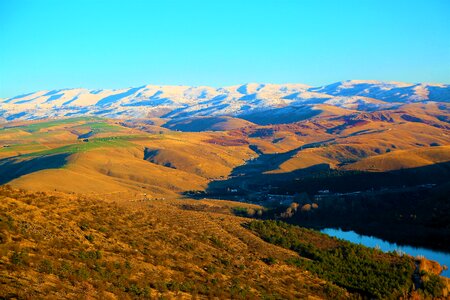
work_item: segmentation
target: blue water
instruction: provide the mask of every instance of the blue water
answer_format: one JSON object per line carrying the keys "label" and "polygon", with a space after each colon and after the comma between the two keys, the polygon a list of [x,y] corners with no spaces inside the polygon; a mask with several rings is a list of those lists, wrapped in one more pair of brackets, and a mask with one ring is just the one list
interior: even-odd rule
{"label": "blue water", "polygon": [[[360,235],[353,231],[344,231],[340,229],[327,228],[320,231],[328,235],[373,248],[377,247],[381,250],[385,252],[393,251],[397,250],[415,257],[418,256],[423,256],[430,260],[436,261],[443,266],[450,267],[450,253],[443,252],[425,248],[415,247],[410,246],[398,245],[395,243],[390,243],[378,238],[370,236]],[[440,275],[450,278],[450,270],[444,270]]]}

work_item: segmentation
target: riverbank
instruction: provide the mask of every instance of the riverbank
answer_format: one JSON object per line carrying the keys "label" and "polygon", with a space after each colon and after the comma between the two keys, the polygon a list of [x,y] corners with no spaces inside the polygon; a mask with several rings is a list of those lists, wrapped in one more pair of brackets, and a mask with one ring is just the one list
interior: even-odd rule
{"label": "riverbank", "polygon": [[421,259],[423,256],[427,260],[438,262],[441,268],[430,262],[424,262],[422,268],[428,271],[445,277],[450,278],[450,270],[446,267],[450,266],[450,252],[444,252],[422,247],[416,247],[408,245],[400,245],[395,243],[391,243],[382,239],[372,236],[358,234],[354,231],[346,231],[341,229],[331,228],[326,228],[319,231],[325,234],[355,243],[363,245],[367,247],[380,249],[384,252],[396,251],[401,253],[405,253],[416,258]]}

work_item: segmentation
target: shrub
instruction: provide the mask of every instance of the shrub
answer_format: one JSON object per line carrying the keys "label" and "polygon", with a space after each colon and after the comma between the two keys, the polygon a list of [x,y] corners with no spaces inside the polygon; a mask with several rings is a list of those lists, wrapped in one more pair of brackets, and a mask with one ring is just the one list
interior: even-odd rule
{"label": "shrub", "polygon": [[307,212],[311,210],[312,206],[311,204],[306,204],[302,206],[301,209],[302,212]]}
{"label": "shrub", "polygon": [[141,288],[135,284],[134,283],[129,286],[130,287],[125,288],[125,292],[132,294],[136,296],[140,296],[147,297],[150,295],[150,291],[148,288],[148,287]]}
{"label": "shrub", "polygon": [[434,298],[443,296],[443,289],[445,288],[445,284],[438,275],[432,274],[427,274],[427,279],[423,281],[423,286],[422,288],[426,296],[431,296]]}
{"label": "shrub", "polygon": [[12,255],[10,257],[10,262],[15,265],[25,265],[26,263],[27,257],[28,259],[28,254],[25,252],[21,252],[13,251]]}
{"label": "shrub", "polygon": [[128,260],[124,262],[126,263],[124,264],[125,268],[131,270],[132,269],[132,265],[131,264]]}
{"label": "shrub", "polygon": [[247,208],[243,207],[233,207],[232,209],[234,214],[238,216],[247,216]]}
{"label": "shrub", "polygon": [[66,278],[73,274],[73,270],[72,266],[68,263],[67,262],[63,262],[57,270],[57,275],[61,278]]}
{"label": "shrub", "polygon": [[266,263],[268,265],[273,265],[277,263],[277,261],[274,257],[268,256],[270,257],[264,258],[261,260]]}
{"label": "shrub", "polygon": [[77,269],[75,273],[77,277],[79,277],[81,279],[85,280],[89,278],[90,277],[90,273],[89,270],[84,267],[79,268],[81,269]]}
{"label": "shrub", "polygon": [[213,244],[214,245],[220,248],[223,248],[224,246],[223,242],[216,236],[214,235],[209,238],[210,240]]}
{"label": "shrub", "polygon": [[89,224],[85,222],[82,222],[79,226],[80,229],[84,231],[88,230],[89,228]]}
{"label": "shrub", "polygon": [[281,213],[281,217],[284,218],[289,218],[293,216],[294,212],[292,208],[290,207],[288,207],[284,213]]}
{"label": "shrub", "polygon": [[95,250],[97,251],[79,251],[77,255],[75,256],[79,256],[77,257],[83,260],[92,259],[94,260],[103,258],[102,257],[102,255],[101,251]]}
{"label": "shrub", "polygon": [[89,242],[93,243],[94,241],[94,236],[91,234],[87,235],[85,235],[85,237]]}
{"label": "shrub", "polygon": [[42,273],[46,273],[51,274],[53,273],[53,266],[52,262],[46,259],[44,259],[40,264],[38,268],[38,271]]}

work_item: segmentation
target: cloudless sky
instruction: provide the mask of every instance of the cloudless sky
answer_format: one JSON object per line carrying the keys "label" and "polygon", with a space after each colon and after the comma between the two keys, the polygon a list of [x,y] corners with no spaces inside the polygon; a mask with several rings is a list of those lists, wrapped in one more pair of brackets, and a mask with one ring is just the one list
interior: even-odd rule
{"label": "cloudless sky", "polygon": [[298,82],[316,86],[349,79],[371,79],[391,81],[450,83],[450,1],[446,0],[367,0],[363,1],[279,0],[268,1],[220,0],[197,1],[181,0],[140,1],[62,0],[0,0],[0,97],[9,97],[38,90],[81,87],[92,88],[121,88],[147,84],[224,86],[252,82],[279,83]]}

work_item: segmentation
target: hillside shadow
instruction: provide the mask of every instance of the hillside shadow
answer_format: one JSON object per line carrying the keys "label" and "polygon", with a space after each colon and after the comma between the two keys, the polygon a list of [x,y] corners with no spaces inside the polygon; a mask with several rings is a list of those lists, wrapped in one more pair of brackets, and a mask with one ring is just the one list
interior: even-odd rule
{"label": "hillside shadow", "polygon": [[318,115],[323,112],[320,110],[313,110],[310,106],[304,105],[294,105],[296,106],[291,106],[279,108],[275,108],[262,111],[253,111],[244,113],[237,116],[237,117],[260,125],[279,124],[283,124],[297,122],[311,118]]}
{"label": "hillside shadow", "polygon": [[64,166],[67,161],[67,157],[71,154],[65,153],[59,154],[52,155],[33,158],[25,160],[20,160],[20,156],[11,158],[0,159],[0,185],[5,184],[15,179],[28,174],[47,169],[51,169],[60,168]]}
{"label": "hillside shadow", "polygon": [[240,193],[257,192],[267,188],[267,186],[272,186],[278,182],[283,182],[290,179],[308,176],[313,174],[326,172],[330,171],[330,166],[325,163],[314,165],[303,169],[299,169],[288,173],[270,173],[270,171],[276,170],[285,162],[290,159],[300,151],[305,149],[319,147],[334,141],[334,139],[331,139],[322,141],[306,144],[286,152],[265,154],[255,145],[249,145],[250,149],[260,156],[248,161],[243,165],[238,166],[233,169],[228,179],[210,182],[206,190],[207,194],[218,195],[226,194],[228,189],[240,190]]}
{"label": "hillside shadow", "polygon": [[[278,169],[283,163],[290,159],[300,151],[307,149],[319,147],[326,145],[335,141],[335,138],[325,140],[306,144],[286,152],[265,154],[255,145],[249,145],[249,148],[260,156],[246,162],[246,164],[235,167],[232,171],[230,177],[249,177],[256,175],[266,174],[271,171]],[[329,164],[319,164],[305,169],[299,169],[298,172],[304,172],[308,173],[317,171],[318,170],[329,170]]]}
{"label": "hillside shadow", "polygon": [[132,95],[141,89],[145,87],[146,86],[140,86],[142,87],[133,88],[121,93],[115,94],[105,97],[98,101],[95,105],[98,106],[104,106],[109,105],[121,99],[129,96]]}
{"label": "hillside shadow", "polygon": [[320,190],[329,190],[333,192],[349,192],[398,187],[405,187],[431,183],[436,184],[446,182],[450,176],[450,161],[421,167],[382,172],[354,171],[331,169],[328,164],[323,163],[285,173],[269,173],[269,171],[278,169],[281,164],[303,149],[317,147],[333,141],[329,140],[320,142],[308,144],[281,154],[262,154],[255,159],[233,169],[228,179],[209,182],[206,192],[212,196],[231,196],[229,189],[237,190],[237,194],[244,195],[257,192],[261,192],[281,194],[292,194],[302,192],[306,192],[311,195],[315,194]]}

